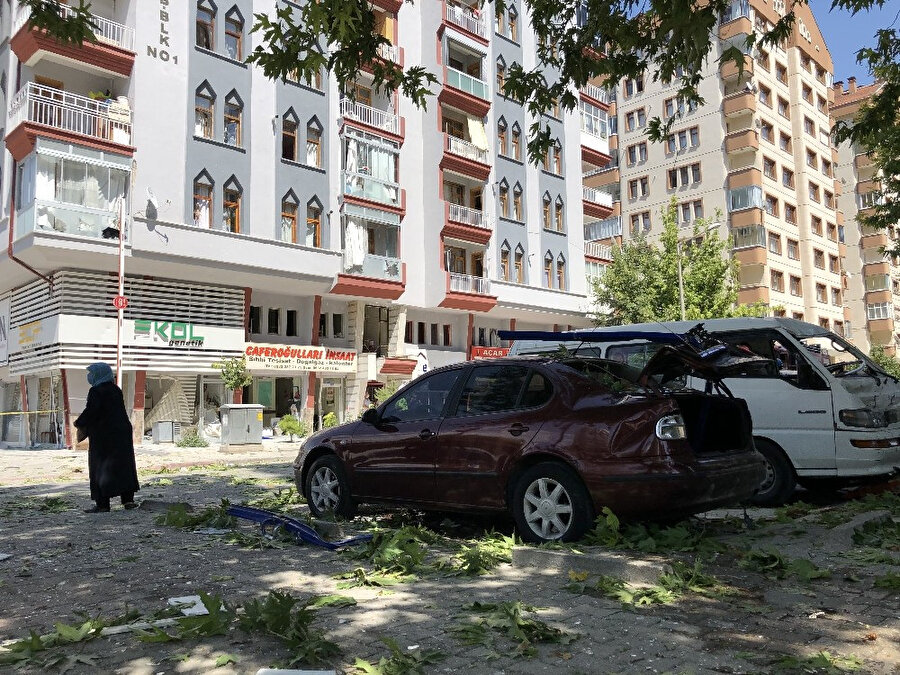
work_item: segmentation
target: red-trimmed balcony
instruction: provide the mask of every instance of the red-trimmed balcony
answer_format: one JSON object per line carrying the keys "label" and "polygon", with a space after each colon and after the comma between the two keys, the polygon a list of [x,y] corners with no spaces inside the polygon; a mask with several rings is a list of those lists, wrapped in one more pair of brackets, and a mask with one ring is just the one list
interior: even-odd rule
{"label": "red-trimmed balcony", "polygon": [[586,241],[584,244],[584,249],[585,257],[595,261],[608,262],[612,260],[612,250],[610,246],[594,241]]}
{"label": "red-trimmed balcony", "polygon": [[368,206],[386,210],[405,216],[406,192],[395,182],[379,179],[365,173],[357,172],[352,172],[345,170],[342,174],[342,196],[345,201],[363,206]]}
{"label": "red-trimmed balcony", "polygon": [[345,249],[342,272],[337,275],[335,283],[330,292],[334,294],[383,299],[397,300],[405,291],[406,266],[400,259],[391,257],[365,253],[361,255]]}
{"label": "red-trimmed balcony", "polygon": [[444,24],[487,46],[489,36],[488,27],[482,16],[478,6],[455,5],[444,2]]}
{"label": "red-trimmed balcony", "polygon": [[[394,63],[398,65],[402,68],[405,63],[405,53],[402,47],[392,44],[380,44],[377,49],[377,58],[385,62]],[[372,74],[372,68],[367,62],[361,65],[362,70],[368,73]]]}
{"label": "red-trimmed balcony", "polygon": [[[135,29],[93,14],[91,18],[95,25],[93,31],[97,42],[85,41],[82,45],[61,43],[48,35],[46,31],[33,28],[29,22],[30,12],[20,7],[11,32],[13,36],[9,46],[24,66],[34,67],[41,59],[87,69],[106,76],[130,77],[135,59],[134,45]],[[60,3],[60,13],[63,18],[74,16],[74,10]]]}
{"label": "red-trimmed balcony", "polygon": [[487,181],[491,170],[490,160],[488,152],[465,140],[445,133],[444,152],[440,164],[441,169],[448,169],[461,174],[472,177],[480,181]]}
{"label": "red-trimmed balcony", "polygon": [[490,294],[490,279],[464,274],[447,272],[447,290],[444,299],[439,303],[439,307],[476,312],[487,312],[497,304],[497,297]]}
{"label": "red-trimmed balcony", "polygon": [[10,104],[9,131],[6,137],[6,145],[16,161],[20,161],[33,151],[36,137],[40,136],[68,143],[72,143],[122,155],[133,155],[131,123],[132,119],[131,109],[124,97],[111,102],[104,102],[30,82],[15,95]]}
{"label": "red-trimmed balcony", "polygon": [[376,7],[380,8],[390,13],[395,14],[400,10],[403,5],[403,0],[371,0],[371,4]]}
{"label": "red-trimmed balcony", "polygon": [[441,235],[485,245],[489,242],[492,235],[492,230],[482,211],[456,204],[445,202],[445,223]]}
{"label": "red-trimmed balcony", "polygon": [[610,90],[588,83],[580,88],[579,92],[581,98],[592,104],[602,108],[608,110],[610,104],[615,103],[615,94]]}
{"label": "red-trimmed balcony", "polygon": [[341,116],[342,122],[357,126],[365,130],[387,136],[401,143],[403,142],[405,135],[405,119],[387,110],[382,110],[344,97],[340,103]]}
{"label": "red-trimmed balcony", "polygon": [[439,102],[459,109],[479,118],[485,117],[489,112],[491,105],[489,86],[485,81],[445,65],[444,70],[444,85],[438,97]]}
{"label": "red-trimmed balcony", "polygon": [[586,216],[602,219],[609,217],[612,213],[613,207],[613,202],[612,195],[608,192],[584,186],[583,187],[583,209]]}

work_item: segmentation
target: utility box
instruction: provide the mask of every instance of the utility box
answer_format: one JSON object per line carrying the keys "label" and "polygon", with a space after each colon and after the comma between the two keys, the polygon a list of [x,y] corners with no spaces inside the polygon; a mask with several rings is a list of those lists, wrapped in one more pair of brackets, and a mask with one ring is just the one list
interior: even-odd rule
{"label": "utility box", "polygon": [[180,439],[181,435],[181,424],[177,421],[158,421],[153,423],[152,428],[152,441],[154,444],[167,443],[174,443]]}
{"label": "utility box", "polygon": [[263,406],[259,404],[227,404],[220,407],[221,425],[221,443],[225,445],[246,444],[262,444]]}

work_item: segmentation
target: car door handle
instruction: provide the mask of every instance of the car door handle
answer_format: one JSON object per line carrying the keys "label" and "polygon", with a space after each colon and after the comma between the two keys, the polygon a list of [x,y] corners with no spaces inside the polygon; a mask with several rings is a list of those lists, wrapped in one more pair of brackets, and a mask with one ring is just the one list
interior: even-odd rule
{"label": "car door handle", "polygon": [[428,429],[423,429],[418,435],[420,439],[425,440],[434,436],[435,436],[434,432],[433,432]]}
{"label": "car door handle", "polygon": [[522,434],[530,428],[520,423],[514,423],[509,429],[509,433],[514,436],[518,436]]}

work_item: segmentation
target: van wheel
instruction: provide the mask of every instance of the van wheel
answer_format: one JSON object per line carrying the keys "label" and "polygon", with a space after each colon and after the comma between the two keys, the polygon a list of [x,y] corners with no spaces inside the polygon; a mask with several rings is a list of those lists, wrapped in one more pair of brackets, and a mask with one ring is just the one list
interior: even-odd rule
{"label": "van wheel", "polygon": [[525,542],[572,541],[580,539],[591,525],[593,518],[593,508],[590,496],[577,474],[564,465],[553,462],[543,462],[524,471],[515,484],[513,491],[511,509],[520,535]]}
{"label": "van wheel", "polygon": [[750,498],[750,502],[759,506],[782,506],[794,492],[796,485],[796,479],[792,465],[781,449],[771,443],[764,440],[755,440],[756,449],[763,457],[765,461],[766,475],[755,494]]}

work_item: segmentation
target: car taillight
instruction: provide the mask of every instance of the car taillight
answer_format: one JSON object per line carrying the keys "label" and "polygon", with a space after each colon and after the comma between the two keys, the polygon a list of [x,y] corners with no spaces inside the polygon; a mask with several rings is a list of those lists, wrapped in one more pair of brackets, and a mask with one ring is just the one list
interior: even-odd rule
{"label": "car taillight", "polygon": [[656,437],[662,440],[677,440],[686,438],[686,430],[684,420],[680,414],[661,417],[656,424]]}

